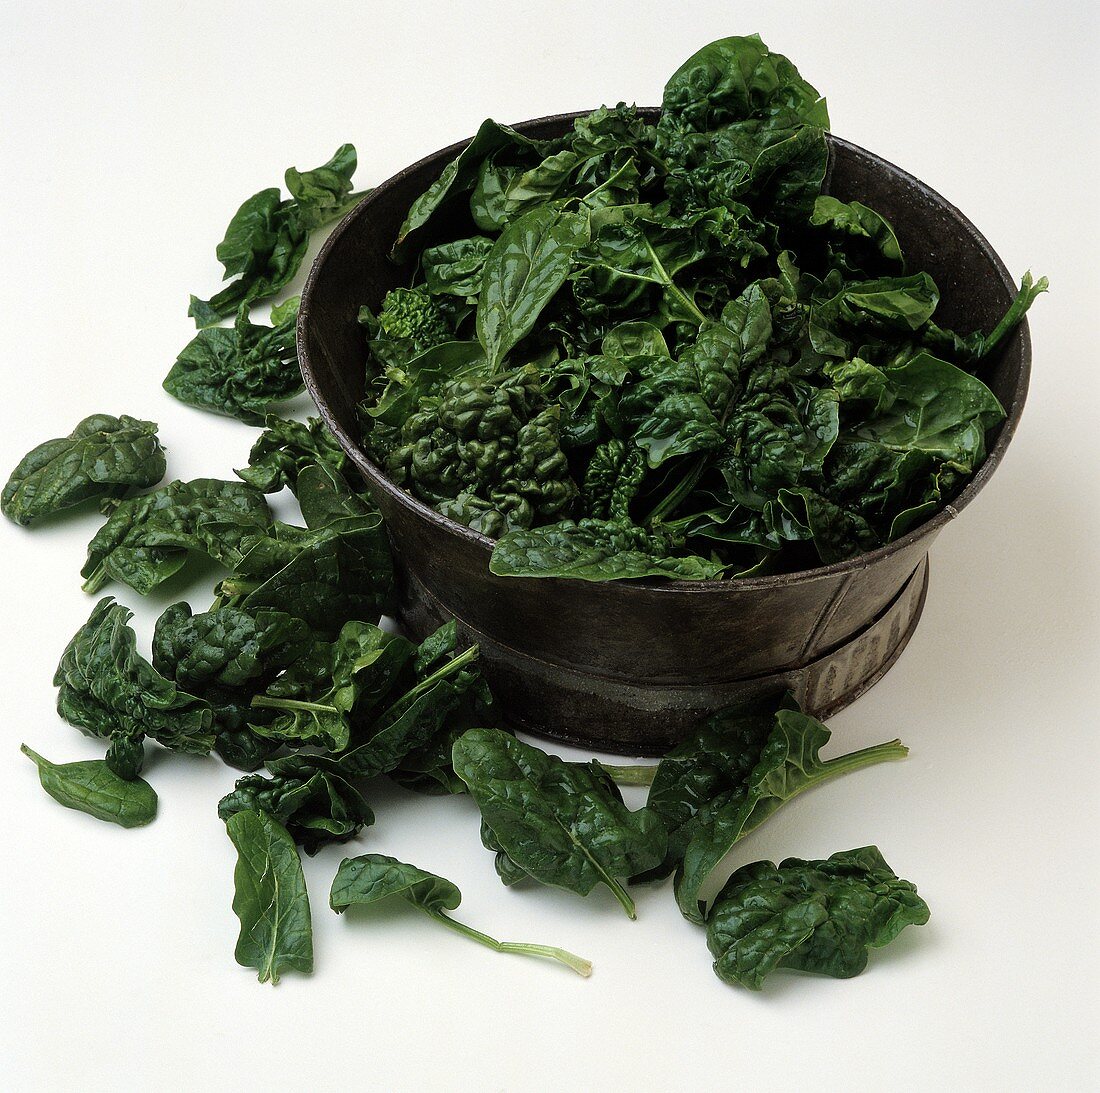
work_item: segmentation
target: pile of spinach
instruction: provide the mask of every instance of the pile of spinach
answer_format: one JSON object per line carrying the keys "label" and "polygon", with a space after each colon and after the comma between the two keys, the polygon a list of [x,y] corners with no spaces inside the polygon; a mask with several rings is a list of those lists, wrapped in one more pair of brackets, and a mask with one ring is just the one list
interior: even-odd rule
{"label": "pile of spinach", "polygon": [[370,350],[363,444],[394,480],[451,518],[497,540],[490,567],[495,574],[603,580],[652,577],[707,579],[814,567],[875,549],[919,525],[952,498],[985,458],[987,435],[1003,418],[1003,409],[979,376],[1046,282],[1025,276],[1017,299],[993,332],[956,334],[935,323],[940,291],[928,273],[909,268],[890,224],[871,208],[823,193],[828,161],[826,102],[787,60],[754,36],[717,40],[690,57],[669,79],[656,125],[624,103],[580,117],[563,137],[538,141],[490,120],[409,209],[393,250],[413,271],[412,282],[361,313]]}
{"label": "pile of spinach", "polygon": [[[904,533],[942,505],[979,464],[1002,409],[976,374],[1047,283],[1025,277],[1018,299],[991,333],[954,334],[933,322],[939,291],[926,273],[908,270],[892,228],[872,209],[824,195],[826,105],[790,63],[752,36],[712,42],[670,78],[656,126],[625,105],[581,117],[564,138],[538,142],[490,121],[409,210],[394,252],[415,262],[416,280],[360,314],[370,345],[374,385],[363,411],[366,444],[396,479],[447,515],[498,540],[490,566],[497,574],[706,579],[844,559]],[[705,928],[719,978],[757,990],[777,966],[850,977],[906,925],[927,922],[928,907],[871,846],[824,859],[743,864],[711,898],[726,855],[788,800],[835,776],[908,754],[898,740],[822,760],[829,731],[784,694],[720,711],[653,768],[564,761],[512,736],[454,620],[415,643],[378,625],[395,607],[394,561],[381,517],[342,450],[320,421],[284,421],[268,409],[301,389],[293,336],[297,298],[273,308],[270,328],[251,323],[250,306],[283,290],[299,270],[310,232],[351,209],[355,148],[346,144],[320,169],[285,174],[291,198],[265,189],[241,205],[217,250],[231,284],[189,310],[200,329],[163,383],[180,400],[263,428],[237,478],[162,482],[166,461],[153,422],[98,413],[26,455],[3,490],[2,512],[22,525],[96,498],[105,517],[81,571],[89,594],[117,581],[146,596],[200,554],[225,568],[205,611],[179,601],[160,613],[146,659],[124,606],[105,596],[66,646],[55,675],[60,717],[106,744],[104,759],[55,764],[24,745],[45,791],[62,805],[129,829],[156,818],[158,794],[142,776],[148,742],[191,755],[213,753],[244,773],[217,806],[238,856],[233,907],[241,926],[235,957],[266,982],[314,966],[311,910],[300,855],[355,839],[374,821],[372,780],[384,777],[423,795],[468,794],[503,884],[541,883],[585,896],[604,887],[634,919],[633,886],[670,877],[682,915]],[[498,941],[449,917],[462,897],[451,880],[378,852],[343,860],[329,894],[334,912],[398,897],[435,921],[497,952],[547,957],[587,976],[591,963],[555,946]],[[276,521],[265,495],[292,491],[303,524]],[[650,785],[646,806],[631,810],[616,784]]]}

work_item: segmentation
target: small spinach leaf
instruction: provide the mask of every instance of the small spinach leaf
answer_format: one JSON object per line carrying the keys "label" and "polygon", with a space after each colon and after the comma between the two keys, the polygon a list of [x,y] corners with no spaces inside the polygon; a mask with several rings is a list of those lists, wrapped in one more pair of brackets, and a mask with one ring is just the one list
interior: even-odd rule
{"label": "small spinach leaf", "polygon": [[333,882],[330,897],[330,907],[341,914],[350,906],[373,904],[396,895],[437,922],[495,951],[553,959],[583,976],[591,974],[591,963],[559,948],[529,943],[500,942],[449,917],[445,912],[455,910],[461,902],[461,894],[458,888],[448,880],[383,854],[369,854],[343,860]]}
{"label": "small spinach leaf", "polygon": [[363,828],[375,822],[373,813],[353,784],[336,774],[316,769],[304,757],[288,756],[281,761],[280,774],[272,778],[252,774],[238,780],[233,791],[222,798],[218,806],[219,816],[224,820],[239,812],[250,810],[266,813],[282,824],[293,839],[312,855],[325,845],[344,842],[355,837]]}
{"label": "small spinach leaf", "polygon": [[42,786],[48,794],[65,807],[84,812],[96,818],[128,828],[142,826],[153,821],[157,811],[157,796],[151,785],[140,778],[122,779],[102,759],[59,764],[50,762],[23,744],[20,750],[36,764]]}
{"label": "small spinach leaf", "polygon": [[266,494],[274,493],[284,488],[295,489],[300,471],[306,466],[322,463],[341,473],[347,473],[347,457],[319,418],[312,418],[304,423],[279,418],[269,414],[264,421],[264,430],[251,448],[247,467],[234,471],[243,481]]}

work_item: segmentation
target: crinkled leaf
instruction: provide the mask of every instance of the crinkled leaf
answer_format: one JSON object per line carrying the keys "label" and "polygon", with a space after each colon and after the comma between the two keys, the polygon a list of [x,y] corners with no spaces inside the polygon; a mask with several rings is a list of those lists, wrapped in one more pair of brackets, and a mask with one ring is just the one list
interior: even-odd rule
{"label": "crinkled leaf", "polygon": [[202,553],[231,568],[240,560],[243,540],[248,536],[264,532],[271,525],[271,514],[263,495],[243,483],[208,479],[198,479],[188,482],[177,481],[150,493],[121,502],[89,544],[87,560],[81,572],[86,579],[84,589],[92,594],[113,578],[146,595],[185,564],[188,552]]}
{"label": "crinkled leaf", "polygon": [[929,909],[912,884],[897,877],[874,846],[832,854],[828,859],[816,861],[788,858],[777,866],[764,860],[742,867],[732,875],[714,904],[707,925],[707,943],[715,959],[714,972],[725,981],[759,991],[770,972],[782,967],[846,978],[859,974],[866,966],[869,948],[887,945],[908,925],[922,925],[929,920]]}
{"label": "crinkled leaf", "polygon": [[251,323],[247,304],[240,306],[234,327],[210,327],[201,330],[183,350],[163,382],[163,388],[180,401],[195,407],[241,420],[252,425],[262,425],[271,405],[289,399],[304,389],[298,362],[295,335],[297,309],[293,306],[274,327]]}
{"label": "crinkled leaf", "polygon": [[3,513],[18,524],[27,525],[44,516],[58,512],[92,498],[119,496],[128,489],[154,486],[164,477],[165,455],[157,436],[157,424],[123,415],[119,417],[97,413],[82,420],[67,437],[44,442],[33,449],[20,461],[5,485],[0,502]]}
{"label": "crinkled leaf", "polygon": [[128,624],[133,613],[107,596],[96,605],[86,623],[76,633],[64,651],[53,680],[58,689],[57,709],[60,716],[88,735],[109,740],[108,764],[120,777],[133,778],[141,771],[143,738],[146,734],[169,749],[204,754],[213,746],[212,712],[205,702],[177,688],[137,652],[135,632]]}
{"label": "crinkled leaf", "polygon": [[664,858],[667,836],[659,817],[645,809],[633,812],[626,808],[615,785],[598,764],[571,764],[523,743],[499,730],[472,728],[454,744],[453,760],[455,772],[466,783],[497,846],[520,868],[539,882],[586,895],[600,882],[608,886],[632,918],[635,908],[619,881],[656,866]]}

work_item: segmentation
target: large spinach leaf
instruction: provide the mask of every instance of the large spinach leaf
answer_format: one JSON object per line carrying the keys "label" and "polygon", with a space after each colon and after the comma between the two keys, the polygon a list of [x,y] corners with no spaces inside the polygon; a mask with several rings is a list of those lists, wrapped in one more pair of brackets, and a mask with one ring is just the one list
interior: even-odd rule
{"label": "large spinach leaf", "polygon": [[657,865],[665,855],[667,835],[659,817],[646,809],[630,812],[610,777],[596,764],[571,764],[519,741],[500,730],[474,728],[455,741],[453,767],[477,803],[495,846],[518,868],[540,882],[587,896],[597,884],[606,884],[631,918],[636,918],[634,903],[620,881]]}
{"label": "large spinach leaf", "polygon": [[43,442],[24,456],[10,476],[0,497],[0,508],[8,518],[21,525],[28,525],[40,518],[66,509],[89,499],[122,495],[129,489],[154,486],[163,478],[166,466],[164,453],[157,436],[157,424],[123,415],[119,417],[97,413],[82,420],[67,437]]}
{"label": "large spinach leaf", "polygon": [[509,351],[531,330],[543,309],[565,281],[571,267],[574,250],[585,242],[589,231],[587,220],[582,214],[567,211],[552,205],[544,205],[522,216],[503,231],[485,260],[477,308],[476,329],[490,368],[496,369]]}
{"label": "large spinach leaf", "polygon": [[929,920],[929,909],[912,884],[897,877],[874,846],[832,854],[827,860],[809,861],[789,857],[777,866],[764,860],[742,867],[733,874],[714,903],[707,925],[707,943],[715,958],[714,971],[724,981],[759,990],[775,968],[788,968],[848,979],[865,970],[869,948],[890,944],[907,925],[922,925]]}
{"label": "large spinach leaf", "polygon": [[227,832],[237,851],[238,859],[234,872],[233,910],[242,924],[234,955],[241,966],[256,968],[260,982],[278,983],[282,973],[289,969],[307,973],[313,970],[313,945],[310,907],[299,855],[293,840],[282,825],[267,813],[249,809],[231,814],[226,822]]}

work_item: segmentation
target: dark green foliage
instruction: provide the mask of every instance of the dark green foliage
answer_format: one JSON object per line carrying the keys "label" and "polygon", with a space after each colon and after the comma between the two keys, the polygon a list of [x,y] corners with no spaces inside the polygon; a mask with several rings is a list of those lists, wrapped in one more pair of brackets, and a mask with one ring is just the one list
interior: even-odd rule
{"label": "dark green foliage", "polygon": [[254,611],[264,608],[281,611],[303,620],[319,635],[334,635],[347,620],[375,619],[393,610],[394,594],[393,564],[388,536],[376,511],[364,515],[343,517],[316,529],[306,529],[277,524],[247,541],[245,551],[234,565],[235,573],[218,587],[224,604]]}
{"label": "dark green foliage", "polygon": [[97,593],[110,579],[121,581],[145,596],[184,566],[189,552],[204,554],[229,567],[238,565],[246,538],[268,531],[272,516],[263,495],[243,483],[199,478],[190,482],[176,481],[153,492],[125,500],[115,508],[89,545],[87,559],[81,573],[85,577],[84,590]]}
{"label": "dark green foliage", "polygon": [[337,472],[346,474],[350,472],[346,455],[319,418],[311,418],[305,423],[282,419],[269,414],[264,421],[264,430],[251,448],[247,467],[234,471],[243,481],[266,494],[274,493],[284,488],[295,490],[299,473],[306,466],[323,463]]}
{"label": "dark green foliage", "polygon": [[287,668],[312,648],[313,638],[307,626],[299,619],[278,611],[263,609],[250,613],[229,607],[194,615],[187,603],[177,603],[166,609],[156,623],[152,647],[152,663],[157,670],[193,692],[213,686],[240,687]]}
{"label": "dark green foliage", "polygon": [[8,518],[21,525],[27,525],[40,518],[66,509],[89,499],[120,496],[130,489],[154,486],[164,477],[166,463],[164,452],[157,437],[157,424],[128,417],[97,414],[83,419],[67,437],[43,442],[24,456],[10,476],[0,498],[0,508]]}
{"label": "dark green foliage", "polygon": [[695,834],[704,829],[713,815],[732,800],[743,796],[746,780],[759,760],[764,744],[773,729],[777,708],[797,708],[788,695],[778,700],[765,700],[728,708],[701,722],[694,732],[664,756],[657,767],[647,799],[647,807],[661,818],[669,833],[666,857],[659,867],[632,879],[650,880],[668,876],[682,862],[685,851]]}
{"label": "dark green foliage", "polygon": [[781,967],[845,978],[859,974],[867,966],[868,948],[888,945],[907,925],[924,925],[930,912],[912,884],[897,877],[874,845],[831,855],[827,860],[809,861],[789,857],[777,866],[764,860],[742,867],[732,875],[713,905],[707,925],[707,943],[715,958],[714,970],[721,979],[759,991],[770,972]]}
{"label": "dark green foliage", "polygon": [[464,781],[481,811],[488,847],[509,860],[498,870],[507,883],[522,871],[542,883],[586,895],[600,882],[608,886],[631,918],[635,917],[633,903],[620,881],[656,866],[665,856],[667,837],[662,821],[648,809],[632,812],[627,809],[615,784],[599,764],[571,764],[521,742],[499,730],[472,728],[456,741],[453,752],[454,771]]}
{"label": "dark green foliage", "polygon": [[84,812],[98,819],[130,828],[148,824],[156,817],[157,795],[151,786],[141,778],[124,779],[114,772],[103,759],[59,764],[51,763],[23,744],[20,750],[36,764],[42,786],[48,794],[65,807]]}
{"label": "dark green foliage", "polygon": [[208,752],[214,743],[210,705],[179,688],[137,653],[135,632],[128,624],[133,613],[107,596],[96,605],[90,616],[65,649],[53,681],[59,689],[57,707],[59,715],[88,735],[110,741],[107,763],[118,776],[131,780],[140,772],[143,759],[142,739],[147,736],[170,749],[200,754]]}
{"label": "dark green foliage", "polygon": [[830,778],[881,762],[903,759],[909,752],[897,739],[823,761],[818,754],[832,734],[821,722],[800,712],[787,698],[781,702],[764,737],[766,707],[717,715],[677,754],[666,777],[659,769],[654,781],[656,811],[674,827],[672,841],[682,851],[674,882],[679,910],[691,921],[702,922],[707,916],[706,902],[699,896],[704,883],[733,846],[757,828],[787,801]]}
{"label": "dark green foliage", "polygon": [[283,971],[289,969],[307,973],[313,970],[313,948],[310,906],[297,847],[285,828],[271,816],[262,811],[244,810],[230,815],[226,823],[227,832],[237,851],[238,859],[235,869],[233,909],[242,924],[234,955],[240,965],[257,969],[259,981],[277,983]]}
{"label": "dark green foliage", "polygon": [[237,278],[206,302],[192,295],[188,312],[200,329],[212,326],[254,302],[275,295],[293,279],[303,260],[311,231],[346,214],[365,194],[351,192],[351,177],[357,165],[355,147],[347,144],[340,147],[329,162],[312,171],[300,172],[293,168],[286,171],[285,183],[292,196],[284,201],[278,188],[265,189],[246,200],[236,212],[216,250],[218,261],[224,266],[226,279]]}
{"label": "dark green foliage", "polygon": [[356,788],[337,774],[315,769],[304,759],[288,757],[280,763],[280,774],[269,779],[260,775],[249,775],[238,780],[233,791],[221,799],[218,806],[219,816],[224,820],[241,811],[250,810],[262,811],[279,821],[295,841],[311,855],[328,843],[344,842],[356,836],[364,826],[372,824],[375,816]]}
{"label": "dark green foliage", "polygon": [[369,345],[375,357],[389,367],[399,367],[430,349],[454,339],[454,330],[458,315],[454,303],[447,297],[435,298],[424,288],[397,288],[387,293],[377,317],[367,308],[360,309],[359,320],[370,334]]}
{"label": "dark green foliage", "polygon": [[435,502],[445,514],[487,535],[498,535],[512,527],[529,527],[535,520],[560,513],[577,492],[559,443],[559,407],[546,405],[536,368],[530,366],[488,379],[456,379],[443,388],[441,397],[408,418],[401,429],[401,443],[387,459],[387,468],[396,481],[413,486],[418,494]]}
{"label": "dark green foliage", "polygon": [[233,327],[210,327],[201,330],[180,354],[163,382],[163,388],[181,402],[255,425],[263,424],[271,404],[284,401],[303,390],[295,340],[297,301],[296,297],[272,327],[254,324],[249,319],[248,304],[241,304]]}
{"label": "dark green foliage", "polygon": [[[534,142],[490,121],[410,209],[394,252],[414,265],[412,284],[387,297],[382,314],[410,308],[418,318],[388,332],[374,319],[363,418],[365,447],[399,484],[452,519],[498,540],[491,565],[496,574],[593,580],[658,578],[702,580],[807,568],[850,558],[904,535],[952,499],[985,458],[987,435],[1004,417],[996,398],[975,374],[1047,285],[1026,275],[1016,301],[993,331],[956,334],[935,324],[940,289],[925,272],[909,270],[890,224],[871,207],[821,193],[828,163],[826,102],[787,60],[753,36],[724,38],[699,50],[670,77],[656,126],[623,104],[582,117],[560,138]],[[448,213],[422,238],[419,230],[444,206]]]}
{"label": "dark green foliage", "polygon": [[383,854],[368,854],[343,860],[331,887],[330,906],[339,914],[351,906],[370,905],[396,896],[437,922],[497,952],[536,956],[556,960],[583,976],[591,974],[591,963],[563,950],[548,946],[526,943],[500,942],[449,917],[445,912],[455,910],[461,902],[461,892],[452,882]]}

